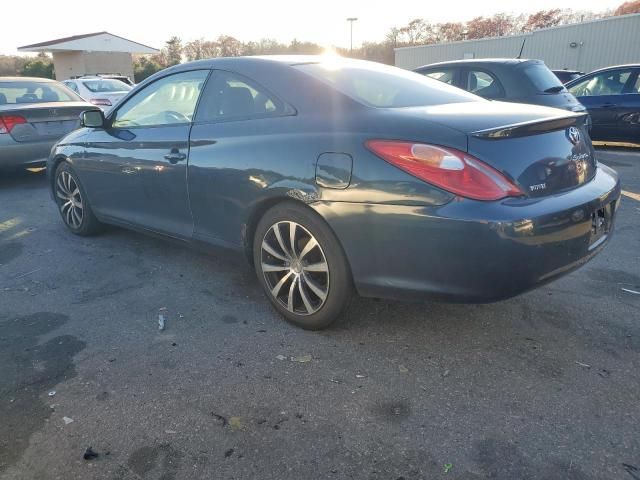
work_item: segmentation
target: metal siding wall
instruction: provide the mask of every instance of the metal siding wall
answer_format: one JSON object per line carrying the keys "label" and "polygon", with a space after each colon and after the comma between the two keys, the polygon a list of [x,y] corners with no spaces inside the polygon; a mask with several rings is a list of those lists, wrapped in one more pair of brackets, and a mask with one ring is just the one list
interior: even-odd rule
{"label": "metal siding wall", "polygon": [[[522,57],[541,59],[552,69],[570,68],[587,72],[606,66],[629,63],[640,63],[640,14],[636,14],[602,20],[545,29],[530,34],[488,39],[395,49],[395,62],[397,66],[409,69],[436,62],[463,59],[465,53],[473,53],[475,58],[512,58],[518,56],[524,37],[526,42]],[[569,47],[571,42],[575,42],[579,45],[574,48]]]}

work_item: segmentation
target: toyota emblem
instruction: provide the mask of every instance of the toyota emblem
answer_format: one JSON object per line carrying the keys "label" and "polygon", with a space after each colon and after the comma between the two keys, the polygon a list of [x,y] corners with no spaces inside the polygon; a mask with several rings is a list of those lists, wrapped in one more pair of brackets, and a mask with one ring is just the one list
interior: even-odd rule
{"label": "toyota emblem", "polygon": [[578,128],[572,126],[572,127],[569,128],[567,132],[569,140],[575,145],[576,145],[580,142],[581,136],[580,132]]}

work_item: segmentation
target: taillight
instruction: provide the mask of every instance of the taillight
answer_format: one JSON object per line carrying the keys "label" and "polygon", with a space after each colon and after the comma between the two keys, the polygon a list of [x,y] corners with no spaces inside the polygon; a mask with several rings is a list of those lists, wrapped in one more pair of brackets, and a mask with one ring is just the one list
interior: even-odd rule
{"label": "taillight", "polygon": [[99,98],[95,99],[90,99],[89,102],[95,105],[100,106],[110,106],[112,105],[111,101],[107,99],[102,99]]}
{"label": "taillight", "polygon": [[371,140],[366,142],[367,148],[391,164],[420,179],[457,195],[477,200],[496,200],[511,196],[519,196],[523,195],[522,191],[497,170],[468,154],[451,148],[419,143],[383,140]]}
{"label": "taillight", "polygon": [[27,121],[24,117],[16,115],[0,115],[0,134],[6,134],[11,132],[16,125],[23,124],[27,123]]}

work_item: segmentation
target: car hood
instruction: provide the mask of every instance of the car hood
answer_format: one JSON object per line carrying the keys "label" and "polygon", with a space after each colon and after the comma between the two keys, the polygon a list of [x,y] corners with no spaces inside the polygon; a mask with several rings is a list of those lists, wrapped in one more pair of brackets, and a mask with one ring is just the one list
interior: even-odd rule
{"label": "car hood", "polygon": [[490,101],[485,102],[468,102],[430,106],[403,108],[405,114],[412,115],[455,129],[466,134],[470,134],[479,131],[525,123],[541,121],[580,115],[555,108],[524,104]]}

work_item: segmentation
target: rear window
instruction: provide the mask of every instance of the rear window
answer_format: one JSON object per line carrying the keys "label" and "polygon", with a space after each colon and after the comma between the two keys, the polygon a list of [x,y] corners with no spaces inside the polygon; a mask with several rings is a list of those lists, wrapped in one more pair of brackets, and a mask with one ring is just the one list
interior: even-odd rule
{"label": "rear window", "polygon": [[58,83],[48,82],[24,81],[10,81],[8,82],[0,82],[0,105],[7,104],[37,103],[48,102],[68,102],[83,101],[80,97],[67,88]]}
{"label": "rear window", "polygon": [[397,68],[371,62],[344,61],[340,60],[335,61],[329,60],[327,62],[295,65],[298,69],[327,84],[358,102],[371,107],[390,108],[437,105],[441,104],[477,101],[484,101],[478,97],[467,92],[422,75]]}
{"label": "rear window", "polygon": [[128,85],[121,81],[113,79],[98,79],[94,80],[83,80],[82,82],[85,87],[90,91],[95,93],[99,92],[103,93],[110,92],[117,92],[128,91],[133,88],[129,85]]}
{"label": "rear window", "polygon": [[533,84],[537,91],[541,93],[555,93],[564,90],[564,86],[557,76],[543,64],[531,64],[524,67],[524,72],[525,74]]}

